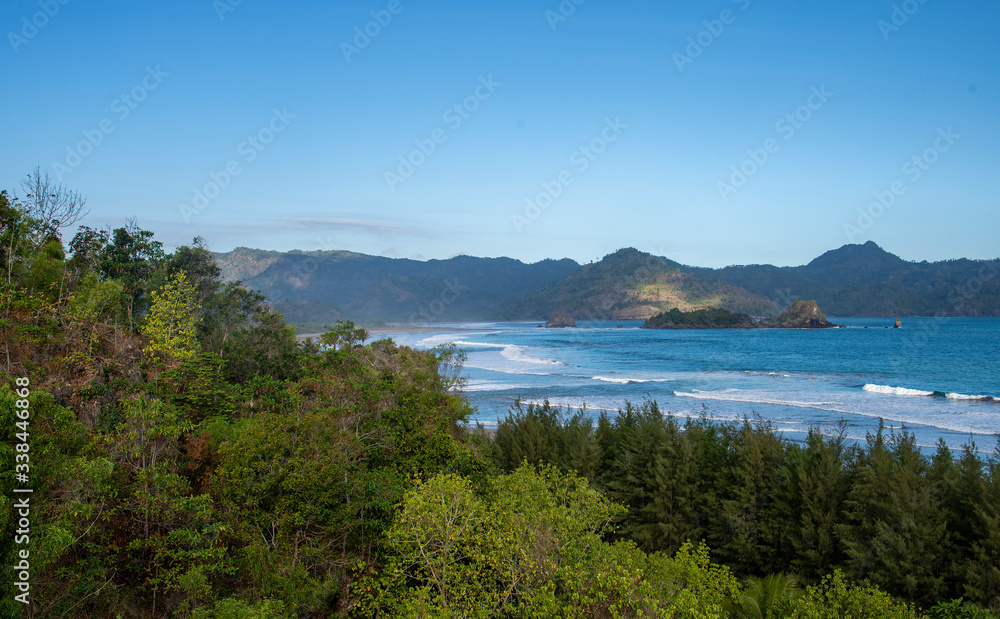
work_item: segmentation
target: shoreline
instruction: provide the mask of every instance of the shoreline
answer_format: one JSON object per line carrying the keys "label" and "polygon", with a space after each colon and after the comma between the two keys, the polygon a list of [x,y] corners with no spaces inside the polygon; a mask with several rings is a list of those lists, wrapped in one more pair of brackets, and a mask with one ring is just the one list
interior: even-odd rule
{"label": "shoreline", "polygon": [[[391,326],[366,329],[371,336],[387,335],[409,333],[432,332],[459,332],[474,331],[474,329],[459,328],[453,327],[436,327],[420,326],[399,325],[395,326]],[[296,341],[304,341],[309,338],[318,339],[323,333],[305,333],[295,335]]]}

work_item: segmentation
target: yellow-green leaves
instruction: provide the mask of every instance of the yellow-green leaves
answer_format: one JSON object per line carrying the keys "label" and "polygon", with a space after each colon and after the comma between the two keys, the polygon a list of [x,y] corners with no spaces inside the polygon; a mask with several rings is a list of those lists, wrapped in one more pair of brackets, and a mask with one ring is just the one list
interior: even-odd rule
{"label": "yellow-green leaves", "polygon": [[365,595],[356,608],[361,614],[376,613],[377,607],[393,616],[534,617],[724,617],[723,607],[738,593],[737,583],[727,569],[709,563],[707,549],[685,545],[676,557],[646,554],[629,541],[610,544],[601,539],[612,518],[624,510],[589,487],[585,479],[547,467],[538,470],[527,464],[509,474],[497,477],[477,493],[471,481],[455,475],[439,475],[409,492],[387,537],[392,562],[380,580],[369,579],[364,585],[381,589],[372,596]]}
{"label": "yellow-green leaves", "polygon": [[159,289],[152,293],[152,306],[146,321],[140,332],[149,338],[149,344],[143,349],[147,356],[164,356],[180,360],[191,358],[198,352],[198,343],[195,334],[200,306],[197,302],[195,288],[188,280],[184,271],[179,271]]}

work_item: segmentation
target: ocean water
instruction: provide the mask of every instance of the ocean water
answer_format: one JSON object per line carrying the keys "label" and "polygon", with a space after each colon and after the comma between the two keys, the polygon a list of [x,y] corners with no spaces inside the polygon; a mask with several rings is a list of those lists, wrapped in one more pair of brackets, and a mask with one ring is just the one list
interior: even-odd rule
{"label": "ocean water", "polygon": [[490,427],[506,414],[515,398],[576,409],[584,407],[596,416],[601,409],[615,411],[630,401],[656,400],[664,414],[680,417],[707,417],[724,422],[756,415],[771,422],[789,440],[803,440],[810,426],[834,435],[843,420],[849,440],[864,441],[883,419],[886,429],[907,428],[928,454],[942,438],[953,449],[973,441],[981,454],[994,453],[1000,437],[1000,318],[906,318],[901,329],[884,328],[894,321],[886,318],[830,318],[848,328],[820,330],[645,330],[639,321],[580,322],[576,329],[542,329],[535,323],[485,323],[436,325],[461,330],[392,335],[399,344],[425,349],[452,342],[467,352],[465,394],[477,410],[474,420]]}

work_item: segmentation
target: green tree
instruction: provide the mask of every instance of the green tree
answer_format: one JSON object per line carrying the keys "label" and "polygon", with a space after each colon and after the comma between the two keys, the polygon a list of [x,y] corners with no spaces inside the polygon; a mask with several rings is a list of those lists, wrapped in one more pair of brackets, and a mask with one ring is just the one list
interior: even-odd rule
{"label": "green tree", "polygon": [[155,240],[152,232],[139,228],[133,219],[126,221],[126,225],[112,231],[109,243],[101,250],[100,263],[102,275],[105,279],[116,279],[121,281],[125,287],[125,293],[123,310],[131,325],[146,312],[149,300],[145,297],[152,288],[149,278],[164,257],[161,243]]}
{"label": "green tree", "polygon": [[869,436],[867,452],[859,462],[855,480],[845,503],[846,522],[837,527],[856,578],[866,579],[889,592],[925,603],[934,603],[943,591],[944,581],[941,567],[944,563],[945,517],[935,490],[926,480],[927,462],[915,444],[913,435],[905,431],[892,434],[888,445],[885,441],[881,429],[875,434]]}
{"label": "green tree", "polygon": [[886,593],[866,584],[858,585],[849,583],[839,570],[823,579],[821,583],[815,586],[808,586],[802,596],[792,600],[789,612],[786,616],[798,619],[842,619],[848,617],[854,617],[870,619],[917,619],[918,615],[912,606],[895,600]]}
{"label": "green tree", "polygon": [[299,374],[302,355],[295,340],[294,330],[286,324],[280,314],[270,309],[263,295],[245,288],[238,282],[227,282],[207,296],[202,306],[201,319],[198,326],[198,338],[203,350],[217,354],[220,358],[220,367],[228,379],[240,384],[255,376],[265,375],[281,379],[295,378]]}
{"label": "green tree", "polygon": [[526,406],[516,399],[506,418],[499,421],[492,445],[496,463],[501,469],[509,472],[518,469],[524,461],[534,465],[560,465],[559,445],[561,432],[560,413],[559,409],[550,405],[547,399],[541,406],[530,403]]}
{"label": "green tree", "polygon": [[773,532],[767,524],[766,518],[779,477],[778,468],[784,457],[784,445],[771,423],[755,419],[753,423],[747,418],[738,426],[724,428],[724,434],[727,438],[727,461],[718,493],[720,510],[713,526],[709,528],[709,540],[716,545],[717,556],[739,573],[758,573],[766,563],[774,545]]}
{"label": "green tree", "polygon": [[207,249],[205,239],[201,237],[195,237],[190,245],[180,246],[160,263],[157,276],[167,281],[178,272],[183,271],[197,291],[196,297],[199,304],[205,307],[209,298],[218,291],[221,285],[221,272],[211,252]]}
{"label": "green tree", "polygon": [[69,244],[69,250],[72,256],[67,265],[70,271],[78,278],[82,277],[89,273],[101,273],[101,258],[110,240],[110,233],[106,230],[98,230],[85,226],[80,226]]}
{"label": "green tree", "polygon": [[57,239],[50,239],[31,257],[25,260],[25,271],[22,276],[22,281],[29,294],[37,293],[50,303],[61,303],[68,292],[65,264],[65,253],[61,242]]}
{"label": "green tree", "polygon": [[143,349],[147,355],[182,360],[192,358],[199,351],[196,336],[197,319],[199,308],[195,296],[195,289],[189,282],[184,271],[179,271],[171,279],[152,295],[153,302],[149,315],[141,329],[141,333],[149,338],[149,344]]}
{"label": "green tree", "polygon": [[11,286],[20,273],[21,262],[27,254],[27,250],[30,245],[30,234],[36,223],[25,212],[22,206],[9,198],[6,191],[0,191],[0,256],[3,262],[3,268],[7,284]]}
{"label": "green tree", "polygon": [[766,519],[770,538],[776,540],[767,566],[768,570],[789,569],[811,580],[817,580],[827,573],[830,567],[841,564],[844,558],[836,528],[844,519],[844,502],[851,485],[848,469],[849,450],[846,445],[843,430],[839,435],[827,438],[815,429],[810,429],[804,445],[789,444],[778,472],[778,481]]}
{"label": "green tree", "polygon": [[116,280],[100,282],[95,272],[87,272],[77,283],[76,290],[70,303],[70,312],[93,323],[102,323],[116,325],[122,321],[122,300],[124,293],[124,287],[122,283]]}
{"label": "green tree", "polygon": [[480,495],[469,481],[453,475],[439,475],[409,492],[387,536],[392,556],[383,576],[370,578],[364,589],[375,589],[361,599],[355,608],[361,614],[377,614],[379,610],[394,616],[446,616],[607,617],[671,616],[720,617],[737,592],[737,584],[727,569],[709,564],[707,548],[694,549],[686,543],[674,557],[658,553],[648,556],[630,542],[605,543],[601,538],[622,508],[606,500],[582,478],[547,466],[540,469],[527,465],[495,479]]}
{"label": "green tree", "polygon": [[636,414],[634,423],[622,429],[623,439],[615,465],[617,471],[608,487],[609,497],[628,506],[629,510],[622,518],[619,532],[648,552],[658,550],[674,552],[686,541],[702,539],[704,533],[697,525],[698,497],[696,493],[698,466],[692,446],[685,438],[677,421],[672,418],[665,418],[654,403],[647,403]]}
{"label": "green tree", "polygon": [[[974,490],[967,504],[970,509],[971,543],[970,556],[966,566],[964,590],[965,595],[970,601],[991,609],[995,615],[1000,616],[1000,533],[1000,442],[997,449],[986,465],[988,473],[977,486],[971,486]],[[975,479],[975,474],[962,477]],[[968,461],[968,456],[963,455],[963,462]],[[967,464],[962,469],[969,468],[975,465]]]}
{"label": "green tree", "polygon": [[356,327],[352,321],[339,320],[332,326],[327,326],[327,330],[320,337],[320,342],[329,347],[334,351],[349,350],[359,345],[363,345],[364,341],[369,337],[367,330]]}
{"label": "green tree", "polygon": [[781,619],[790,615],[792,600],[801,596],[802,592],[795,577],[783,574],[777,574],[762,578],[749,578],[744,591],[731,606],[729,615],[735,619]]}

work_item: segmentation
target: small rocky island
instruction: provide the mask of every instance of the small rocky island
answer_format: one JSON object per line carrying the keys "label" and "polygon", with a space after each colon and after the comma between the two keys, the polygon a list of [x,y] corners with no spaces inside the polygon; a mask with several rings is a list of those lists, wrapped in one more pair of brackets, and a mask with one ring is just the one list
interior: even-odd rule
{"label": "small rocky island", "polygon": [[798,300],[783,313],[779,316],[762,322],[760,327],[779,328],[809,329],[843,327],[827,320],[826,316],[820,309],[815,301],[808,301]]}
{"label": "small rocky island", "polygon": [[815,301],[806,301],[798,300],[778,317],[757,321],[745,313],[738,313],[719,308],[697,310],[689,312],[683,312],[676,308],[648,319],[641,328],[662,329],[735,329],[780,328],[809,329],[841,327],[828,321],[825,315],[819,308]]}
{"label": "small rocky island", "polygon": [[577,326],[573,317],[563,312],[555,311],[545,325],[546,328],[571,328]]}
{"label": "small rocky island", "polygon": [[733,312],[719,308],[696,310],[688,312],[683,312],[675,308],[650,318],[646,321],[642,328],[662,329],[738,329],[756,328],[760,325],[747,314]]}

